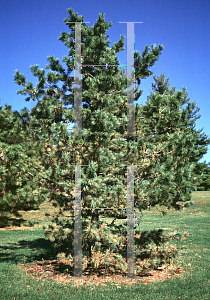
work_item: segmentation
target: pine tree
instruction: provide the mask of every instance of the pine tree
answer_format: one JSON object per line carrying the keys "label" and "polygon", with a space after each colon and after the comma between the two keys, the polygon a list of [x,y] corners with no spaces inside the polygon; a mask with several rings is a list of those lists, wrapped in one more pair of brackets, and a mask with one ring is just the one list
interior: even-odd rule
{"label": "pine tree", "polygon": [[[148,127],[147,134],[150,135],[152,131],[154,143],[158,143],[161,139],[168,139],[168,151],[164,152],[168,155],[162,155],[161,161],[168,160],[176,172],[176,176],[173,180],[176,185],[173,192],[177,191],[177,196],[173,198],[173,202],[168,204],[176,208],[180,207],[180,203],[177,199],[182,199],[186,201],[190,200],[192,189],[197,190],[197,185],[200,180],[200,174],[196,173],[197,163],[207,151],[207,147],[210,143],[210,140],[205,133],[201,133],[202,130],[195,130],[195,123],[201,116],[197,114],[200,110],[195,103],[190,103],[186,89],[184,88],[180,91],[175,92],[175,86],[170,90],[169,78],[165,79],[164,73],[159,76],[154,76],[155,84],[152,84],[153,92],[148,98],[147,103],[142,108],[141,116],[145,116],[148,121]],[[173,153],[170,160],[168,154]],[[157,168],[154,172],[155,172],[159,169]]]}
{"label": "pine tree", "polygon": [[43,172],[44,170],[40,165],[37,155],[38,152],[42,153],[44,149],[43,145],[39,142],[35,142],[33,132],[29,130],[30,114],[26,109],[22,109],[20,113],[16,111],[12,111],[11,106],[7,105],[3,111],[1,106],[0,109],[0,153],[1,151],[0,160],[0,205],[1,225],[6,225],[8,218],[11,214],[18,216],[20,216],[19,211],[25,209],[38,207],[45,199],[45,190],[41,186],[41,182],[37,174]]}
{"label": "pine tree", "polygon": [[196,164],[195,173],[199,180],[198,179],[197,187],[197,191],[210,191],[210,161],[208,164],[205,160],[204,162],[200,163],[202,162]]}
{"label": "pine tree", "polygon": [[[127,198],[126,183],[127,165],[135,165],[135,197],[136,231],[135,239],[136,249],[136,265],[139,272],[142,266],[142,258],[146,251],[151,251],[150,245],[152,241],[158,247],[165,239],[161,230],[148,233],[141,232],[139,225],[142,215],[142,211],[151,206],[161,205],[170,208],[180,209],[180,203],[185,203],[191,199],[191,192],[196,189],[195,181],[192,177],[193,163],[193,158],[198,152],[194,145],[194,140],[198,141],[198,134],[187,127],[190,123],[188,113],[193,112],[194,106],[189,104],[186,110],[181,111],[179,107],[188,102],[186,93],[184,89],[175,93],[174,89],[170,90],[163,77],[157,79],[155,89],[144,106],[135,105],[135,123],[137,136],[126,136],[127,124],[127,98],[126,89],[128,84],[125,70],[119,68],[119,63],[116,54],[124,49],[124,36],[110,48],[106,32],[112,24],[105,21],[103,14],[99,14],[99,18],[92,28],[83,23],[81,29],[82,61],[82,99],[83,103],[82,116],[82,135],[76,135],[68,132],[66,125],[74,121],[74,109],[67,106],[74,105],[74,82],[70,74],[74,68],[74,50],[75,26],[73,22],[84,22],[84,16],[78,16],[73,10],[68,9],[69,17],[64,20],[71,31],[70,33],[62,32],[59,39],[69,48],[68,55],[63,58],[64,68],[57,58],[49,55],[47,68],[52,70],[46,74],[43,69],[38,69],[37,65],[32,67],[32,73],[40,80],[35,88],[32,83],[27,83],[24,75],[16,71],[15,76],[16,83],[24,87],[18,93],[30,95],[25,100],[39,100],[33,112],[34,125],[40,126],[39,137],[47,144],[56,146],[47,157],[49,164],[45,164],[47,177],[53,191],[48,196],[53,205],[59,208],[58,214],[54,216],[53,223],[46,228],[46,235],[50,237],[54,244],[57,252],[64,252],[66,256],[73,257],[74,245],[74,214],[74,178],[75,172],[74,165],[81,165],[82,189],[82,231],[84,266],[111,267],[113,272],[120,270],[125,273],[126,251],[126,239],[127,231],[126,222],[122,224],[116,224],[117,219],[126,219],[126,206]],[[135,80],[134,101],[138,100],[142,93],[139,89],[141,80],[153,74],[149,69],[159,59],[163,46],[152,45],[152,47],[146,46],[141,55],[135,50]],[[152,257],[160,260],[159,264],[163,263],[167,256],[160,252]],[[113,217],[111,224],[104,221],[101,217]],[[106,68],[100,67],[107,64]],[[168,253],[168,258],[173,254]]]}

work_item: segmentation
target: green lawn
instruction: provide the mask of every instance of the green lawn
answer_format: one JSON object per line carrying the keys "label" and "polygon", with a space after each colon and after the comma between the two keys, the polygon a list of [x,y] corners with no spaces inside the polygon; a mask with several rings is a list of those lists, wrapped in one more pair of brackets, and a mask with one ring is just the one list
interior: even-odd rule
{"label": "green lawn", "polygon": [[193,195],[194,206],[187,208],[181,213],[173,211],[169,211],[167,215],[163,216],[155,209],[145,212],[142,222],[142,229],[154,229],[163,228],[167,231],[190,231],[191,235],[181,242],[174,242],[178,245],[185,246],[183,253],[175,262],[186,269],[181,278],[168,279],[164,281],[145,284],[141,283],[134,285],[115,285],[107,284],[107,286],[83,286],[79,288],[74,287],[70,284],[63,285],[55,282],[49,279],[45,280],[39,280],[35,279],[19,268],[20,264],[33,262],[34,260],[51,259],[50,243],[45,237],[42,228],[46,221],[45,213],[52,209],[48,203],[42,203],[40,210],[29,211],[22,213],[25,224],[29,225],[29,221],[35,226],[22,230],[17,228],[0,230],[0,300],[25,299],[86,299],[147,299],[197,299],[210,299],[210,229],[209,225],[210,215],[210,192],[194,192]]}

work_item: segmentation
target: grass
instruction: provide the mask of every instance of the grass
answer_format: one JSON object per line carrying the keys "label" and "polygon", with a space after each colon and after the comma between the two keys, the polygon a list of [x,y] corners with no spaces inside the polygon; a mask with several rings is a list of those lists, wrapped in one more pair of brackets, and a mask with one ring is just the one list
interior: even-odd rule
{"label": "grass", "polygon": [[23,299],[79,299],[133,299],[150,299],[154,296],[156,300],[162,299],[200,299],[204,300],[210,299],[210,234],[209,226],[210,208],[210,192],[194,192],[193,195],[194,206],[187,208],[181,213],[173,211],[169,211],[167,215],[163,216],[155,209],[145,212],[142,222],[142,229],[153,229],[164,228],[166,232],[173,231],[190,231],[191,235],[185,240],[180,242],[174,242],[185,248],[183,253],[176,262],[179,266],[184,267],[185,271],[180,278],[169,279],[162,281],[144,284],[140,283],[128,286],[124,285],[90,286],[74,287],[69,283],[65,285],[60,284],[49,279],[45,280],[37,280],[19,268],[20,264],[28,263],[38,260],[46,260],[53,259],[51,252],[51,244],[45,237],[41,226],[46,225],[47,217],[44,213],[49,212],[52,208],[47,202],[42,204],[39,210],[22,212],[22,225],[26,225],[30,226],[21,231],[20,227],[9,227],[0,229],[0,300]]}

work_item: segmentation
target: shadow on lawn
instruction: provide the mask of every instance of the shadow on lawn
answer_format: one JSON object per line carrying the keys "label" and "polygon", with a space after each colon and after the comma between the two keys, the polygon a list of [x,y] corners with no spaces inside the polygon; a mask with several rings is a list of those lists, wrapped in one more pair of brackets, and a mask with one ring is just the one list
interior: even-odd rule
{"label": "shadow on lawn", "polygon": [[[39,273],[41,268],[45,271],[51,271],[55,274],[67,274],[73,276],[74,268],[70,266],[68,262],[57,259],[57,253],[54,249],[52,243],[44,238],[38,238],[32,241],[24,240],[20,240],[17,242],[9,242],[5,245],[0,247],[0,262],[5,263],[10,263],[20,265],[22,269],[24,266],[29,269],[29,274],[34,272]],[[50,263],[50,268],[48,267]]]}
{"label": "shadow on lawn", "polygon": [[26,219],[23,218],[22,213],[22,212],[26,212],[34,210],[39,210],[39,208],[38,206],[28,207],[27,206],[23,208],[21,209],[23,210],[15,211],[12,213],[1,213],[0,216],[0,228],[4,228],[10,226],[16,226],[21,227],[21,225],[23,225],[26,220]]}
{"label": "shadow on lawn", "polygon": [[18,218],[5,216],[0,216],[0,228],[4,228],[10,226],[17,226],[19,227],[27,220],[23,218]]}
{"label": "shadow on lawn", "polygon": [[[13,262],[17,264],[22,263],[30,263],[34,261],[51,260],[56,259],[56,254],[53,248],[52,243],[44,238],[39,238],[32,241],[22,240],[21,240],[16,243],[8,242],[8,244],[4,246],[0,246],[1,263],[2,262],[9,262],[9,261]],[[4,253],[1,252],[4,251]],[[21,251],[24,250],[26,251]]]}

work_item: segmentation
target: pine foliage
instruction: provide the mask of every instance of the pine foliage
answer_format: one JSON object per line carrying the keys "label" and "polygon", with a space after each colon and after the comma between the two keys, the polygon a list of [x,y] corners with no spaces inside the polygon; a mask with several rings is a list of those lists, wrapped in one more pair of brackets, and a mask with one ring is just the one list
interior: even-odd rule
{"label": "pine foliage", "polygon": [[[68,9],[69,17],[64,20],[71,32],[62,32],[59,38],[69,49],[68,54],[60,61],[52,56],[48,57],[48,74],[36,65],[31,67],[32,74],[39,79],[36,87],[25,79],[24,75],[16,71],[15,82],[24,88],[17,93],[27,95],[26,100],[39,100],[31,115],[33,119],[33,131],[52,149],[41,162],[52,191],[48,196],[53,205],[59,208],[58,214],[54,216],[53,222],[46,228],[46,234],[53,242],[57,253],[63,252],[66,256],[73,257],[74,246],[74,187],[75,165],[81,165],[82,189],[82,237],[84,268],[88,266],[100,267],[115,266],[112,270],[125,272],[126,260],[126,222],[117,225],[117,220],[126,218],[127,186],[126,182],[127,170],[126,165],[135,165],[135,207],[136,219],[135,238],[137,271],[144,269],[141,261],[148,258],[148,266],[159,266],[169,260],[177,252],[170,247],[167,251],[159,248],[171,237],[164,236],[161,230],[148,233],[141,232],[140,226],[142,211],[157,205],[180,210],[190,202],[192,191],[196,190],[196,178],[193,171],[200,153],[199,142],[202,134],[194,128],[197,112],[195,103],[190,103],[185,89],[175,92],[175,88],[170,89],[168,81],[163,75],[154,77],[155,83],[145,105],[135,104],[135,116],[136,136],[125,135],[127,128],[127,97],[126,88],[131,83],[127,81],[126,72],[121,68],[116,54],[124,49],[124,39],[123,35],[110,49],[107,31],[112,24],[105,21],[104,14],[101,14],[92,28],[83,23],[81,27],[82,65],[90,65],[82,68],[82,135],[76,135],[68,132],[66,125],[74,122],[74,78],[69,76],[74,69],[75,26],[72,22],[83,22],[85,16],[79,16],[72,9]],[[138,100],[142,93],[140,89],[141,80],[153,74],[149,69],[156,63],[164,47],[155,45],[146,46],[142,54],[135,50],[135,80],[134,101]],[[101,217],[113,217],[113,222],[108,224]],[[210,141],[206,137],[203,142],[203,149]],[[67,211],[69,216],[64,216]]]}
{"label": "pine foliage", "polygon": [[19,217],[18,211],[29,208],[31,209],[40,205],[46,199],[45,194],[45,190],[41,187],[42,183],[38,173],[45,173],[44,168],[41,166],[38,153],[44,153],[44,147],[42,142],[34,140],[34,135],[30,128],[30,114],[26,109],[22,109],[21,113],[12,111],[11,106],[7,105],[3,111],[1,106],[0,109],[0,153],[1,151],[0,160],[0,208],[1,222],[6,222],[8,217],[11,213]]}

